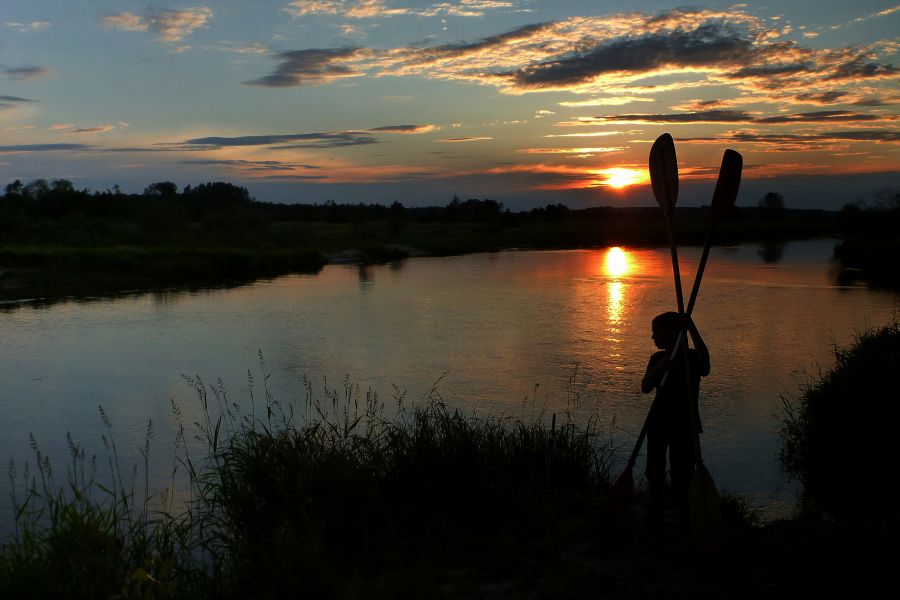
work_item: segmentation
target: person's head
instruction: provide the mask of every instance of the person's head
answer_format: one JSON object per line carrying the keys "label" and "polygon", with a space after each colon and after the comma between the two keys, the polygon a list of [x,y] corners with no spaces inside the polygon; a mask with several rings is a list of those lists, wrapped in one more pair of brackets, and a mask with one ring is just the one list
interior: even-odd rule
{"label": "person's head", "polygon": [[652,339],[659,349],[673,349],[680,329],[679,316],[678,312],[669,311],[657,315],[652,321]]}

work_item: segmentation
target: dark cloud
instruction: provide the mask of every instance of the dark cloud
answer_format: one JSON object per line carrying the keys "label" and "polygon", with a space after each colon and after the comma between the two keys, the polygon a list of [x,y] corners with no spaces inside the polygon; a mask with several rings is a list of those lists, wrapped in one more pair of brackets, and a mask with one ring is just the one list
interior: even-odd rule
{"label": "dark cloud", "polygon": [[356,69],[338,63],[356,58],[367,51],[357,47],[331,49],[311,49],[283,52],[274,56],[281,61],[272,74],[261,78],[245,82],[246,85],[269,87],[289,87],[322,84],[340,78],[358,76],[364,74]]}
{"label": "dark cloud", "polygon": [[823,134],[823,136],[827,135],[835,139],[847,141],[863,141],[886,142],[900,142],[900,132],[896,131],[886,131],[870,130],[868,131],[858,131],[836,132],[829,134]]}
{"label": "dark cloud", "polygon": [[430,131],[434,129],[434,125],[392,125],[388,126],[377,127],[369,130],[367,130],[372,132],[395,133],[416,133]]}
{"label": "dark cloud", "polygon": [[786,65],[765,65],[744,67],[726,75],[726,77],[734,79],[747,78],[754,78],[758,77],[769,78],[781,75],[792,74],[803,72],[807,72],[813,70],[811,66],[806,64],[788,64]]}
{"label": "dark cloud", "polygon": [[601,117],[595,117],[591,119],[600,122],[625,122],[660,123],[720,123],[743,122],[751,122],[755,119],[749,112],[737,110],[709,110],[702,111],[667,114],[623,114]]}
{"label": "dark cloud", "polygon": [[887,130],[858,130],[852,131],[825,132],[813,134],[763,134],[752,132],[732,132],[725,136],[713,137],[678,138],[678,142],[731,142],[777,144],[798,144],[828,142],[883,142],[896,143],[900,142],[900,132]]}
{"label": "dark cloud", "polygon": [[847,79],[852,80],[863,79],[884,78],[896,76],[900,70],[892,65],[869,62],[864,57],[857,57],[835,67],[830,74],[825,77],[826,80],[834,80]]}
{"label": "dark cloud", "polygon": [[816,111],[808,112],[757,118],[754,122],[762,124],[816,123],[841,122],[877,121],[884,120],[893,120],[895,117],[887,117],[880,115],[876,115],[847,111]]}
{"label": "dark cloud", "polygon": [[879,98],[866,98],[852,102],[851,104],[858,106],[877,107],[891,105],[895,103]]}
{"label": "dark cloud", "polygon": [[804,93],[798,94],[794,97],[797,101],[806,102],[811,102],[819,104],[828,104],[835,103],[848,95],[848,91],[842,91],[836,90],[819,93]]}
{"label": "dark cloud", "polygon": [[215,160],[211,159],[207,160],[197,159],[199,160],[187,160],[181,161],[181,164],[240,167],[252,171],[279,171],[287,169],[296,168],[310,170],[318,169],[322,167],[314,165],[287,163],[281,161],[267,160],[258,161],[234,159],[232,160]]}
{"label": "dark cloud", "polygon": [[492,140],[493,138],[485,136],[463,136],[461,137],[445,138],[438,141],[445,142],[452,142],[450,143],[464,142],[481,141]]}
{"label": "dark cloud", "polygon": [[173,147],[125,147],[103,148],[98,148],[98,152],[119,153],[144,152],[174,152],[179,150],[179,148]]}
{"label": "dark cloud", "polygon": [[757,117],[745,111],[737,110],[711,110],[668,114],[623,114],[590,118],[591,122],[629,122],[652,123],[745,123],[770,124],[813,123],[851,122],[894,120],[897,117],[868,114],[848,111],[817,111],[767,117]]}
{"label": "dark cloud", "polygon": [[0,96],[0,110],[6,109],[13,108],[22,104],[36,102],[35,100],[29,99],[13,96]]}
{"label": "dark cloud", "polygon": [[209,137],[189,139],[176,145],[186,149],[204,149],[247,146],[272,146],[276,144],[287,144],[275,147],[279,149],[292,148],[328,148],[379,143],[376,138],[361,132],[326,132],[320,133],[286,134],[260,135],[233,137]]}
{"label": "dark cloud", "polygon": [[101,125],[92,127],[76,128],[65,130],[64,133],[69,134],[99,133],[111,131],[114,127],[110,125]]}
{"label": "dark cloud", "polygon": [[698,101],[695,105],[697,109],[703,110],[704,109],[714,109],[724,103],[721,99],[714,99],[712,100]]}
{"label": "dark cloud", "polygon": [[292,175],[268,175],[263,178],[267,180],[308,181],[325,180],[328,176],[320,175]]}
{"label": "dark cloud", "polygon": [[363,145],[383,143],[381,141],[371,137],[361,136],[352,138],[328,140],[298,144],[290,144],[273,146],[269,147],[274,150],[285,150],[311,148],[318,149],[324,149]]}
{"label": "dark cloud", "polygon": [[518,86],[534,88],[574,85],[588,81],[600,75],[617,72],[647,72],[664,66],[679,67],[694,67],[746,63],[753,51],[753,43],[732,28],[717,24],[707,24],[690,31],[679,30],[668,33],[657,33],[635,38],[622,39],[601,45],[589,51],[525,68],[511,74]]}
{"label": "dark cloud", "polygon": [[26,80],[52,76],[52,71],[44,67],[30,66],[31,67],[5,68],[0,69],[0,73],[9,78],[15,80]]}
{"label": "dark cloud", "polygon": [[501,34],[485,37],[478,41],[470,43],[456,43],[420,48],[412,48],[415,52],[416,62],[429,62],[440,59],[459,58],[474,54],[479,54],[486,50],[519,40],[529,38],[555,25],[554,21],[526,25]]}
{"label": "dark cloud", "polygon": [[64,151],[71,150],[89,150],[93,147],[84,144],[66,143],[53,143],[49,144],[36,144],[16,145],[0,146],[0,153],[40,152]]}

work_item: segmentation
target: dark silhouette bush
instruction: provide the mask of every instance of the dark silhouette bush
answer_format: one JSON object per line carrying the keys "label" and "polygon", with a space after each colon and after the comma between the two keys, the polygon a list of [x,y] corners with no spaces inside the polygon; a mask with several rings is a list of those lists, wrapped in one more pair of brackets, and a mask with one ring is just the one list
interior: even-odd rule
{"label": "dark silhouette bush", "polygon": [[894,518],[900,515],[900,505],[892,489],[897,455],[896,426],[900,413],[894,378],[900,359],[900,321],[891,325],[862,334],[851,348],[835,348],[835,366],[806,388],[797,403],[785,403],[786,412],[781,433],[783,441],[780,457],[783,468],[803,483],[803,507],[807,512],[839,520]]}

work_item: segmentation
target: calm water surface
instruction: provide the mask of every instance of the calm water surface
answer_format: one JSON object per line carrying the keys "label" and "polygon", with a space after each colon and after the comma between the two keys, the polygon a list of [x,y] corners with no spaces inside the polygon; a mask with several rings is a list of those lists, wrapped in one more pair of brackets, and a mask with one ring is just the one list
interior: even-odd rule
{"label": "calm water surface", "polygon": [[[412,399],[422,398],[435,385],[446,402],[472,410],[528,416],[536,409],[562,413],[577,394],[580,414],[598,413],[625,454],[636,437],[652,397],[640,393],[639,383],[651,352],[650,321],[655,314],[676,307],[667,249],[608,250],[506,252],[443,258],[418,258],[391,265],[365,267],[330,265],[317,275],[285,277],[228,290],[142,295],[111,300],[71,301],[44,307],[22,306],[0,312],[0,410],[0,458],[14,457],[19,465],[32,457],[28,434],[61,466],[66,463],[66,431],[91,453],[104,454],[100,436],[106,431],[96,407],[102,405],[111,419],[123,462],[135,463],[150,419],[153,423],[152,467],[160,486],[171,468],[175,430],[169,399],[177,401],[190,422],[200,408],[182,374],[222,380],[231,400],[247,405],[247,370],[259,374],[258,351],[264,354],[271,392],[283,403],[302,404],[301,378],[308,375],[316,389],[341,387],[345,377],[389,400],[396,384]],[[782,396],[795,397],[807,374],[831,366],[833,344],[849,344],[858,331],[890,322],[897,315],[898,294],[835,285],[830,260],[834,241],[820,240],[787,244],[777,262],[765,262],[757,244],[713,249],[694,317],[712,352],[712,372],[700,387],[705,461],[720,487],[748,496],[771,515],[786,513],[798,489],[780,473],[777,460]],[[699,258],[699,248],[681,252],[686,294]],[[0,481],[0,521],[9,523],[8,481]]]}

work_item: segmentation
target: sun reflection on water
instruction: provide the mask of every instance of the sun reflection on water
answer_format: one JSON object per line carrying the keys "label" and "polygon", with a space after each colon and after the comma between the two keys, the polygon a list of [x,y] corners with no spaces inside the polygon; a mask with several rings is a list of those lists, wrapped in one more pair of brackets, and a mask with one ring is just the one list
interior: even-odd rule
{"label": "sun reflection on water", "polygon": [[607,250],[604,260],[604,272],[611,281],[607,281],[608,298],[607,305],[607,315],[610,333],[615,334],[620,332],[626,306],[625,299],[629,284],[621,280],[633,271],[633,261],[628,252],[620,247],[612,247]]}
{"label": "sun reflection on water", "polygon": [[623,315],[623,302],[625,285],[620,281],[613,281],[608,284],[608,289],[609,297],[607,306],[608,318],[610,325],[614,326],[614,331],[618,331],[618,327],[621,323]]}
{"label": "sun reflection on water", "polygon": [[631,270],[631,261],[629,255],[621,247],[612,247],[607,250],[605,258],[605,271],[608,276],[614,278],[619,278],[628,274]]}

